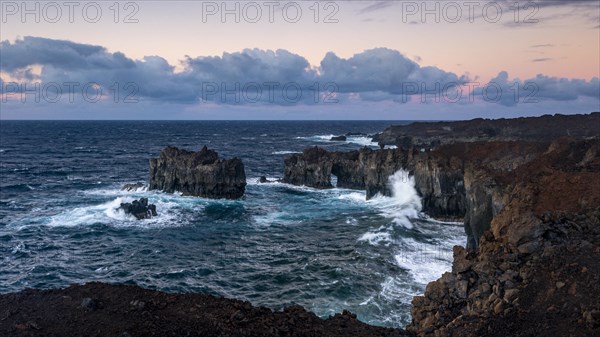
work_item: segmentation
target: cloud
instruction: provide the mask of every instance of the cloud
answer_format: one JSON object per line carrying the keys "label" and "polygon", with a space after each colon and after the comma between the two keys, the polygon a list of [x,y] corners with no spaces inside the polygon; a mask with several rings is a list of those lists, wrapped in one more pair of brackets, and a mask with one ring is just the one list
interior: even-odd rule
{"label": "cloud", "polygon": [[543,48],[554,47],[554,45],[552,44],[536,44],[538,45],[533,45],[529,47],[531,48]]}
{"label": "cloud", "polygon": [[475,90],[475,95],[507,107],[514,106],[520,103],[538,103],[552,101],[574,101],[581,98],[586,99],[591,98],[595,100],[600,100],[600,80],[596,77],[589,81],[578,79],[573,79],[553,77],[540,74],[533,78],[522,80],[517,78],[510,80],[507,72],[501,72],[484,87],[480,87]]}
{"label": "cloud", "polygon": [[[153,102],[193,105],[207,102],[218,105],[268,104],[286,106],[301,104],[312,105],[327,99],[346,104],[361,101],[384,101],[406,103],[434,90],[448,90],[472,81],[468,76],[455,74],[433,66],[421,66],[398,51],[385,48],[369,49],[345,59],[332,52],[327,53],[317,68],[311,66],[306,58],[283,49],[275,50],[248,49],[219,56],[188,57],[182,61],[183,71],[178,71],[161,56],[147,56],[136,61],[119,52],[108,52],[105,47],[34,37],[26,37],[12,42],[6,41],[0,42],[0,54],[2,72],[9,77],[2,78],[2,89],[4,93],[15,92],[14,86],[9,91],[4,84],[15,80],[30,86],[34,81],[42,84],[76,82],[81,84],[96,83],[102,88],[105,97],[115,90],[115,83],[123,96],[135,88],[135,95],[141,100]],[[577,99],[583,97],[598,99],[598,78],[590,81],[539,76],[529,80],[539,86],[538,99],[560,101]],[[528,82],[517,79],[509,80],[508,75],[503,71],[494,79],[505,93],[516,83],[523,86]],[[496,102],[507,107],[517,104],[507,96]],[[539,59],[534,62],[542,62],[550,59]]]}
{"label": "cloud", "polygon": [[554,60],[551,58],[536,58],[538,59],[533,59],[532,62],[544,62]]}

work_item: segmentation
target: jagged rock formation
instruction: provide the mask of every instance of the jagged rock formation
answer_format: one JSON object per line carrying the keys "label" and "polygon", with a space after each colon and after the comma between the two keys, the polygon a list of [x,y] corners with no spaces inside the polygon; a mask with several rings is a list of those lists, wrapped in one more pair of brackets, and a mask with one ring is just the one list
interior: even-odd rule
{"label": "jagged rock formation", "polygon": [[581,115],[546,115],[539,117],[535,117],[508,119],[477,119],[466,121],[427,123],[429,122],[418,122],[407,125],[390,126],[380,134],[374,136],[373,141],[378,142],[381,146],[388,145],[396,145],[401,148],[407,149],[412,147],[430,149],[440,145],[461,142],[492,141],[544,141],[548,142],[560,137],[566,136],[580,138],[593,137],[597,135],[600,124],[600,111],[589,114]]}
{"label": "jagged rock formation", "polygon": [[[429,284],[424,295],[413,299],[413,323],[407,328],[420,336],[544,336],[549,335],[572,336],[591,336],[600,334],[600,306],[597,301],[600,295],[600,140],[560,139],[547,146],[541,154],[511,171],[488,171],[486,182],[493,182],[494,186],[483,192],[493,204],[503,204],[502,208],[493,215],[490,230],[484,232],[477,250],[470,253],[461,247],[455,247],[452,272]],[[483,143],[478,146],[484,151],[487,145]]]}
{"label": "jagged rock formation", "polygon": [[135,200],[130,203],[121,203],[119,209],[122,209],[126,214],[130,214],[134,216],[139,220],[152,218],[153,216],[157,216],[156,206],[153,204],[149,204],[147,198],[140,198],[139,200]]}
{"label": "jagged rock formation", "polygon": [[375,150],[368,148],[347,152],[329,152],[321,148],[313,147],[304,150],[302,154],[294,154],[284,158],[284,175],[283,182],[298,185],[303,185],[315,188],[332,188],[331,175],[335,175],[337,179],[337,187],[344,188],[366,190],[367,200],[378,194],[390,196],[389,177],[399,170],[404,169],[414,175],[416,188],[422,198],[424,211],[434,217],[443,218],[462,219],[466,212],[467,202],[463,179],[465,166],[464,159],[449,155],[417,151],[413,149],[409,150],[395,149]]}
{"label": "jagged rock formation", "polygon": [[388,177],[401,169],[406,160],[406,153],[394,150],[376,151],[366,147],[359,150],[347,152],[329,152],[321,148],[314,147],[305,149],[302,154],[294,154],[284,158],[284,175],[283,182],[296,185],[303,185],[321,189],[332,188],[331,179],[332,174],[337,177],[337,187],[355,189],[366,189],[368,199],[379,193],[386,195],[391,195],[387,181]]}
{"label": "jagged rock formation", "polygon": [[224,160],[219,159],[217,152],[208,149],[205,145],[201,151],[195,152],[183,150],[168,145],[160,154],[159,158],[150,159],[150,167],[149,190],[157,189],[170,193],[178,191],[186,195],[210,198],[218,198],[237,199],[242,197],[245,191],[246,181],[244,166],[239,158]]}

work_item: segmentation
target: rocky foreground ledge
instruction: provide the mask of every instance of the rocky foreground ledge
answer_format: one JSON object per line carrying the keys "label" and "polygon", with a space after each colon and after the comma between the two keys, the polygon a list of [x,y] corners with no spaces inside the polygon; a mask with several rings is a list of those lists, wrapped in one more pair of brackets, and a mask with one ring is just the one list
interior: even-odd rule
{"label": "rocky foreground ledge", "polygon": [[355,315],[345,312],[323,320],[299,306],[294,306],[275,312],[266,308],[253,307],[249,302],[215,297],[205,294],[175,294],[149,290],[134,286],[89,283],[85,285],[74,285],[65,289],[49,290],[25,290],[18,293],[0,295],[0,336],[96,336],[100,337],[195,336],[209,337],[216,336],[264,337],[271,336],[299,336],[313,337],[330,336],[387,337],[408,336],[403,330],[370,326],[357,320]]}

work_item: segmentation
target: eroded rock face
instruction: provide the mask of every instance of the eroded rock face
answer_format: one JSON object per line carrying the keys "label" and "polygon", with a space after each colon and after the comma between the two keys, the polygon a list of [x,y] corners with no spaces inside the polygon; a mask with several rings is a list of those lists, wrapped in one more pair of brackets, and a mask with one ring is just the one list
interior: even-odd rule
{"label": "eroded rock face", "polygon": [[321,148],[314,147],[305,149],[302,154],[292,154],[284,159],[284,175],[283,182],[299,186],[304,185],[310,187],[324,189],[334,187],[331,183],[331,174],[332,162],[329,156],[329,152]]}
{"label": "eroded rock face", "polygon": [[421,152],[415,149],[394,149],[374,150],[366,147],[359,150],[344,152],[329,152],[321,148],[316,147],[305,149],[302,154],[295,154],[286,158],[284,162],[284,175],[283,182],[298,185],[303,185],[315,188],[332,188],[331,175],[335,175],[337,179],[337,187],[353,189],[366,190],[367,200],[379,194],[388,196],[392,194],[389,179],[394,173],[402,169],[409,171],[415,178],[416,189],[422,198],[424,211],[435,217],[445,218],[462,219],[466,211],[466,199],[463,180],[463,160],[459,158],[434,156],[427,152]]}
{"label": "eroded rock face", "polygon": [[147,198],[140,198],[139,200],[135,200],[130,203],[121,203],[119,208],[123,210],[126,214],[130,214],[134,216],[139,220],[145,219],[149,219],[157,215],[156,206],[153,204],[149,204]]}
{"label": "eroded rock face", "polygon": [[[549,144],[534,158],[511,170],[491,170],[493,159],[487,166],[469,167],[465,177],[468,193],[473,193],[471,202],[490,205],[482,214],[470,214],[472,218],[492,216],[490,230],[484,231],[476,250],[469,251],[455,246],[452,272],[429,284],[424,295],[413,298],[413,322],[407,329],[420,336],[489,336],[538,335],[590,336],[600,334],[600,325],[594,315],[600,308],[596,300],[600,295],[600,219],[600,140],[579,140],[564,138]],[[480,146],[492,156],[504,151],[492,151],[484,143]],[[505,147],[519,153],[513,143]],[[502,208],[496,209],[498,203],[504,204]]]}
{"label": "eroded rock face", "polygon": [[213,198],[239,199],[245,194],[246,178],[243,162],[238,158],[223,160],[218,158],[218,153],[204,146],[201,151],[195,152],[180,149],[169,146],[163,150],[158,158],[150,159],[150,170],[149,189],[154,190],[158,189],[169,193],[180,192],[184,195]]}

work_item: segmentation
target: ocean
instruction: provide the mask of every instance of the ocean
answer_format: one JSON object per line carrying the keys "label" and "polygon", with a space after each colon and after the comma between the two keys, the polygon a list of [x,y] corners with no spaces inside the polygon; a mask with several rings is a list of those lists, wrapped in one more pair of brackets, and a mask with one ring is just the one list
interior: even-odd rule
{"label": "ocean", "polygon": [[[366,200],[364,191],[341,189],[319,190],[280,183],[258,184],[260,175],[274,180],[283,176],[283,157],[312,145],[342,151],[377,145],[364,135],[349,137],[346,142],[330,142],[329,137],[350,132],[373,134],[399,121],[32,121],[0,121],[0,293],[14,292],[27,288],[54,288],[93,281],[132,284],[172,292],[202,292],[249,301],[253,304],[279,310],[292,304],[299,304],[325,318],[347,308],[368,324],[401,327],[410,321],[410,303],[413,296],[422,294],[427,284],[451,269],[452,246],[466,244],[462,225],[436,222],[421,213],[420,201],[411,178],[403,171],[389,179],[395,195]],[[248,184],[242,200],[213,200],[145,190],[121,191],[123,184],[148,181],[148,158],[157,157],[166,144],[197,151],[205,145],[217,151],[221,158],[240,157],[244,162]],[[116,210],[120,203],[146,196],[157,208],[158,216],[148,220],[136,220]]]}

